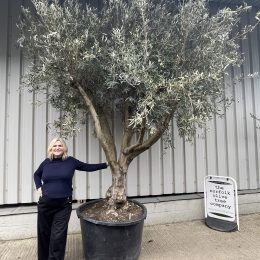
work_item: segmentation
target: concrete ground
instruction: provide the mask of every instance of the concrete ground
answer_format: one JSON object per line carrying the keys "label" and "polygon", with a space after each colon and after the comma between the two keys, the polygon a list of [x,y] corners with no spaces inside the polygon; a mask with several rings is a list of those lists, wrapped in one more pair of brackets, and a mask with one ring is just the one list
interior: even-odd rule
{"label": "concrete ground", "polygon": [[[240,231],[228,233],[216,231],[209,228],[200,220],[179,223],[147,226],[144,227],[142,250],[139,260],[200,260],[237,260],[241,259],[250,260],[260,259],[260,214],[240,215]],[[0,260],[13,260],[17,259],[32,260],[36,259],[36,238],[28,239],[4,241],[0,241]],[[66,260],[79,260],[84,259],[83,255],[81,238],[81,234],[69,234],[66,253]]]}

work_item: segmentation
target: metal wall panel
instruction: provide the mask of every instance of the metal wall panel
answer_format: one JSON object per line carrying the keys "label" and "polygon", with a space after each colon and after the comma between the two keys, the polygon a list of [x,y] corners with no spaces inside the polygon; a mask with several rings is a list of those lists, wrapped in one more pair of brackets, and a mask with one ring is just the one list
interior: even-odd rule
{"label": "metal wall panel", "polygon": [[5,184],[5,180],[6,166],[5,162],[6,158],[6,148],[5,144],[6,136],[6,111],[7,89],[7,76],[8,56],[7,47],[9,39],[8,30],[8,1],[0,1],[0,146],[1,144],[0,153],[0,204],[4,204]]}
{"label": "metal wall panel", "polygon": [[[207,124],[207,129],[198,130],[191,144],[178,136],[176,121],[172,121],[171,134],[174,140],[173,149],[165,149],[162,140],[158,141],[150,150],[140,155],[130,166],[127,179],[129,196],[143,196],[169,194],[203,192],[203,178],[208,174],[229,176],[237,179],[239,190],[260,188],[260,172],[259,168],[260,150],[260,131],[257,127],[257,122],[251,117],[251,113],[260,118],[260,76],[237,81],[241,76],[260,71],[260,26],[245,41],[241,42],[241,50],[245,55],[245,63],[239,68],[229,68],[224,76],[223,85],[226,89],[226,96],[234,97],[234,102],[228,110],[224,112],[223,118],[215,117]],[[47,131],[47,125],[60,115],[45,101],[45,95],[19,91],[21,76],[29,65],[16,45],[17,31],[15,24],[19,15],[20,0],[1,0],[0,5],[0,145],[0,204],[29,203],[37,200],[34,189],[33,173],[45,157],[48,143],[54,136],[53,131]],[[88,173],[82,172],[76,172],[73,182],[74,194],[75,199],[90,199],[104,197],[107,189],[111,183],[111,176],[108,168],[99,172]],[[93,129],[90,123],[83,126],[79,134],[68,141],[69,153],[80,160],[96,163],[105,160],[101,147],[93,136]],[[119,129],[120,122],[116,116],[113,125],[113,130],[116,137],[118,147],[120,147],[121,133]],[[246,24],[252,20],[255,13],[255,9],[251,14],[243,18],[242,22]]]}

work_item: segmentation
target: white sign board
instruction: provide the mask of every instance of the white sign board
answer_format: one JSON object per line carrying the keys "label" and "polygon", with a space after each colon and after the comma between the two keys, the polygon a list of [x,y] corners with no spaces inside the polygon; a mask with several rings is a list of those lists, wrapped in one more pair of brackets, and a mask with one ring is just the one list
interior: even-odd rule
{"label": "white sign board", "polygon": [[237,188],[236,181],[232,178],[224,176],[206,176],[204,180],[204,188],[205,210],[205,218],[212,218],[230,222],[234,222],[237,221],[237,226],[239,225],[238,220],[238,209],[237,192]]}
{"label": "white sign board", "polygon": [[235,203],[234,188],[232,184],[232,183],[227,182],[223,182],[211,180],[207,180],[206,186],[207,200],[207,211],[209,216],[226,220],[233,221],[235,220]]}

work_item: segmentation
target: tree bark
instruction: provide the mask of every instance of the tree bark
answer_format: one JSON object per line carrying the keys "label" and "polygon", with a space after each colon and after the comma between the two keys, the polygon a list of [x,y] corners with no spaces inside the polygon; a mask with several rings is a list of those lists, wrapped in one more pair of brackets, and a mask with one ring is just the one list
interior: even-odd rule
{"label": "tree bark", "polygon": [[115,162],[117,158],[117,155],[116,148],[113,136],[109,126],[109,124],[102,110],[98,112],[98,110],[94,103],[90,93],[87,93],[83,88],[78,82],[74,82],[74,84],[78,90],[82,97],[89,112],[94,122],[95,129],[97,137],[101,145],[106,156],[108,162]]}
{"label": "tree bark", "polygon": [[129,163],[126,157],[122,154],[118,162],[111,162],[110,165],[112,176],[112,184],[108,190],[106,194],[106,198],[108,199],[108,202],[112,208],[116,209],[120,207],[124,206],[127,200],[126,183],[126,179]]}
{"label": "tree bark", "polygon": [[112,184],[108,190],[106,196],[108,200],[110,205],[115,209],[124,206],[127,200],[126,179],[129,166],[132,160],[136,157],[141,153],[149,149],[153,144],[159,140],[167,128],[171,119],[173,115],[174,111],[170,112],[172,113],[167,113],[164,118],[163,123],[158,127],[157,131],[146,140],[144,140],[145,130],[145,121],[144,121],[136,143],[131,145],[131,140],[133,136],[133,130],[127,126],[127,121],[125,121],[123,138],[119,160],[116,162],[111,162],[110,164],[112,176]]}

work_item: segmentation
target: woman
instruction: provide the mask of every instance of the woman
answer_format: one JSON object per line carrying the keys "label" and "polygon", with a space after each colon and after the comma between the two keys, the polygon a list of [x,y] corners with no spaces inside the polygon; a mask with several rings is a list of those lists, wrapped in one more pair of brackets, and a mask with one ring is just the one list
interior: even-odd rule
{"label": "woman", "polygon": [[68,150],[66,144],[62,138],[55,138],[50,143],[48,149],[48,157],[40,165],[34,174],[34,179],[37,191],[39,195],[37,227],[38,237],[38,259],[41,260],[60,260],[64,259],[66,245],[68,224],[72,209],[72,180],[75,170],[86,171],[94,171],[107,168],[108,164],[107,163],[93,164],[84,163],[72,157],[68,156]]}

